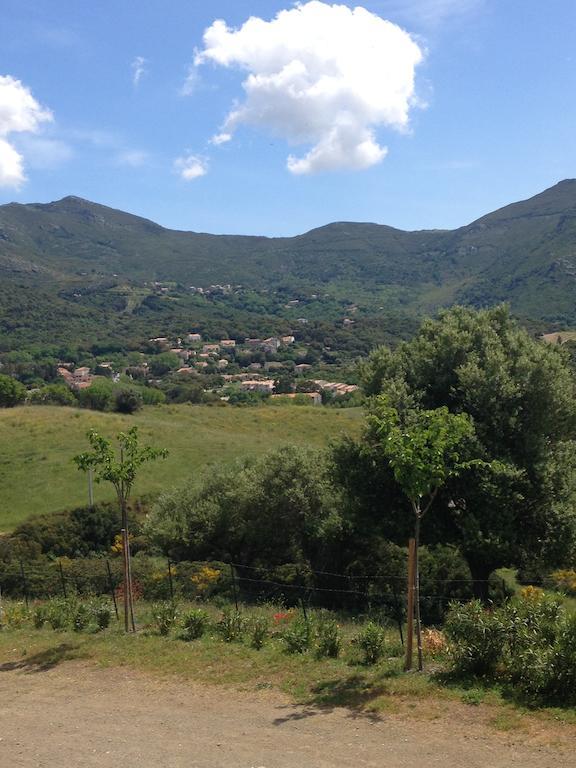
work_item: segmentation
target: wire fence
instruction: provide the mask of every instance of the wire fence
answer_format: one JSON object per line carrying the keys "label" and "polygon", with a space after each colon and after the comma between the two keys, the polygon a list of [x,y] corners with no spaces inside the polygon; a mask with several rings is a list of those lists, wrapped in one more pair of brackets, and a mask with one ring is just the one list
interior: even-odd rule
{"label": "wire fence", "polygon": [[[405,573],[342,573],[304,568],[293,565],[265,568],[230,562],[173,562],[159,558],[135,556],[132,562],[134,596],[136,600],[195,600],[219,602],[234,602],[239,609],[244,605],[271,603],[288,607],[321,608],[357,615],[371,615],[398,625],[400,630],[406,618],[407,578]],[[106,558],[83,558],[46,561],[12,561],[0,564],[0,595],[21,599],[28,603],[56,596],[68,597],[109,596],[116,606],[123,596],[122,564],[121,557]],[[465,578],[447,579],[424,573],[421,578],[421,610],[425,622],[433,624],[441,622],[450,601],[466,601],[480,593],[486,594],[495,602],[501,602],[507,595],[506,583],[496,578],[480,581]]]}

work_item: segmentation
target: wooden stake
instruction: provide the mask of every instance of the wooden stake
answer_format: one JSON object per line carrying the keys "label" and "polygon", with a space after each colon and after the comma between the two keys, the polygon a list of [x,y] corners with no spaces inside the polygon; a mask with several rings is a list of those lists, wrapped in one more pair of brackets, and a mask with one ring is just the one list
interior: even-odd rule
{"label": "wooden stake", "polygon": [[126,528],[122,528],[123,569],[123,591],[124,613],[124,624],[125,632],[128,633],[129,631],[130,603],[129,598],[129,578],[128,559],[127,536],[127,532]]}
{"label": "wooden stake", "polygon": [[414,615],[415,577],[416,551],[415,538],[409,539],[408,558],[407,600],[407,626],[406,649],[406,656],[404,668],[407,671],[412,669],[413,651]]}

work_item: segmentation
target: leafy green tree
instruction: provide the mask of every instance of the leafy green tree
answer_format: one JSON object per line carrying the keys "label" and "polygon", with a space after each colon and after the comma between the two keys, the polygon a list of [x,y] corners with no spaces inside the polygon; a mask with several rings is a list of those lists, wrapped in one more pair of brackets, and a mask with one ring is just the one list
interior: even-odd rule
{"label": "leafy green tree", "polygon": [[106,379],[100,379],[94,381],[89,387],[79,390],[78,395],[78,399],[81,406],[92,410],[105,411],[111,408],[113,400],[113,393],[114,389],[112,383]]}
{"label": "leafy green tree", "polygon": [[133,631],[135,629],[132,600],[131,562],[128,523],[128,500],[135,482],[138,470],[146,463],[167,456],[167,450],[140,446],[138,428],[133,426],[126,432],[119,433],[116,437],[118,450],[110,440],[91,430],[87,435],[92,450],[75,456],[73,460],[81,471],[93,471],[96,483],[110,482],[115,489],[121,514],[124,564],[124,602],[125,628],[128,632],[130,617]]}
{"label": "leafy green tree", "polygon": [[4,375],[0,375],[0,407],[13,407],[21,403],[25,400],[27,392],[26,387],[18,381],[9,376]]}
{"label": "leafy green tree", "polygon": [[179,559],[234,559],[238,562],[270,568],[290,563],[308,566],[323,567],[333,544],[339,537],[342,525],[339,496],[333,490],[325,455],[320,452],[288,446],[271,452],[260,458],[214,468],[205,474],[199,485],[195,477],[183,487],[161,497],[147,519],[147,533],[155,544],[168,554]]}
{"label": "leafy green tree", "polygon": [[430,410],[406,410],[401,413],[390,405],[386,396],[378,396],[372,404],[368,418],[367,437],[381,450],[383,458],[391,467],[396,481],[409,501],[414,517],[415,561],[415,585],[416,624],[419,670],[423,669],[420,612],[420,588],[419,551],[421,522],[430,509],[439,490],[452,477],[456,477],[471,466],[471,462],[463,459],[462,452],[466,450],[474,433],[474,428],[470,419],[466,414],[451,414],[446,407]]}
{"label": "leafy green tree", "polygon": [[[576,383],[565,351],[557,345],[548,345],[528,335],[511,317],[505,306],[479,311],[459,307],[440,313],[438,320],[426,320],[414,338],[393,350],[378,348],[360,368],[361,381],[367,394],[387,393],[390,404],[400,411],[417,406],[428,411],[445,406],[452,413],[468,413],[474,421],[477,443],[476,455],[492,465],[490,471],[477,465],[448,480],[438,495],[434,529],[427,529],[427,541],[456,543],[466,556],[477,584],[483,583],[494,569],[503,566],[530,567],[538,571],[570,561],[576,549]],[[392,539],[399,540],[404,535],[402,506],[391,484],[391,473],[384,468],[373,472],[374,454],[369,447],[348,441],[336,450],[336,471],[359,515],[375,524],[379,516]],[[386,513],[381,512],[383,494]]]}
{"label": "leafy green tree", "polygon": [[151,357],[149,363],[149,370],[152,376],[160,378],[173,370],[177,369],[181,364],[180,358],[176,354],[169,352],[165,352]]}

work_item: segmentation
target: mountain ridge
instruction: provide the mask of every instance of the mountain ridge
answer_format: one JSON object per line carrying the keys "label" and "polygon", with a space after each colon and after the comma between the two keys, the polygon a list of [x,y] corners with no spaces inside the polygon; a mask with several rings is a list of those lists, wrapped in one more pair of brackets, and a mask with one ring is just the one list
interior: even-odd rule
{"label": "mountain ridge", "polygon": [[[361,313],[376,316],[382,310],[420,316],[457,302],[482,307],[506,300],[517,315],[548,327],[555,324],[576,324],[576,179],[567,179],[530,198],[507,205],[455,230],[401,230],[382,223],[336,221],[292,237],[224,235],[168,229],[150,220],[72,195],[49,203],[10,203],[0,207],[0,275],[5,297],[10,290],[42,293],[44,305],[50,307],[50,294],[65,303],[74,300],[74,312],[83,312],[82,301],[91,312],[122,305],[106,293],[126,285],[137,291],[156,282],[172,282],[185,286],[208,286],[212,284],[238,284],[255,291],[292,296],[319,294],[331,296],[334,301],[357,305]],[[0,334],[13,324],[13,303],[0,294]]]}

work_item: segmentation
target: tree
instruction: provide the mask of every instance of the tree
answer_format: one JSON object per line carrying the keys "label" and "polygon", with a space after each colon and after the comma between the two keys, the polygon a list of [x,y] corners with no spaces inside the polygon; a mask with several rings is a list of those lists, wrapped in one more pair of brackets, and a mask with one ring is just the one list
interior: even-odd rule
{"label": "tree", "polygon": [[259,458],[210,469],[199,484],[195,477],[184,487],[161,496],[147,519],[147,534],[166,554],[188,560],[211,559],[233,560],[248,565],[272,568],[291,563],[304,567],[324,568],[327,564],[325,557],[341,532],[341,519],[338,493],[334,492],[325,456],[322,452],[288,446],[270,452]]}
{"label": "tree", "polygon": [[16,380],[9,376],[0,375],[0,407],[13,407],[21,403],[25,400],[27,392],[26,387]]}
{"label": "tree", "polygon": [[420,611],[419,547],[421,522],[430,509],[439,490],[451,477],[455,477],[471,466],[471,462],[463,460],[462,455],[474,434],[473,424],[467,414],[451,414],[446,407],[430,410],[406,410],[401,414],[390,405],[386,396],[378,396],[372,403],[368,419],[367,437],[381,449],[383,457],[390,464],[396,481],[409,501],[414,517],[415,561],[415,583],[414,581],[419,670],[423,669]]}
{"label": "tree", "polygon": [[109,409],[111,405],[113,397],[113,385],[108,379],[98,379],[92,383],[89,387],[79,390],[78,397],[80,403],[82,407],[88,408],[93,410],[104,411]]}
{"label": "tree", "polygon": [[87,435],[92,450],[75,456],[74,461],[80,471],[94,471],[96,483],[109,482],[113,485],[116,492],[122,520],[123,561],[124,565],[123,573],[125,630],[129,632],[129,622],[135,630],[133,610],[130,552],[127,507],[127,502],[135,482],[138,470],[145,463],[167,456],[167,450],[139,446],[138,427],[132,427],[126,432],[119,433],[115,438],[119,446],[119,452],[111,441],[92,430]]}
{"label": "tree", "polygon": [[[414,338],[393,350],[378,348],[360,368],[361,380],[367,394],[387,393],[390,404],[400,410],[416,407],[432,410],[444,406],[452,413],[468,413],[474,421],[477,443],[475,454],[491,465],[490,471],[479,464],[449,479],[438,494],[434,528],[426,529],[427,542],[450,542],[458,545],[469,563],[477,586],[486,585],[491,571],[504,566],[528,568],[537,574],[569,562],[576,550],[576,382],[564,349],[530,337],[511,317],[505,306],[479,311],[458,307],[442,312],[436,320],[426,320]],[[338,470],[357,512],[373,523],[380,517],[393,540],[400,540],[406,534],[402,525],[402,510],[383,469],[376,481],[369,476],[375,453],[367,446],[346,444],[340,451],[342,460]],[[383,483],[387,482],[384,515],[381,507]]]}

